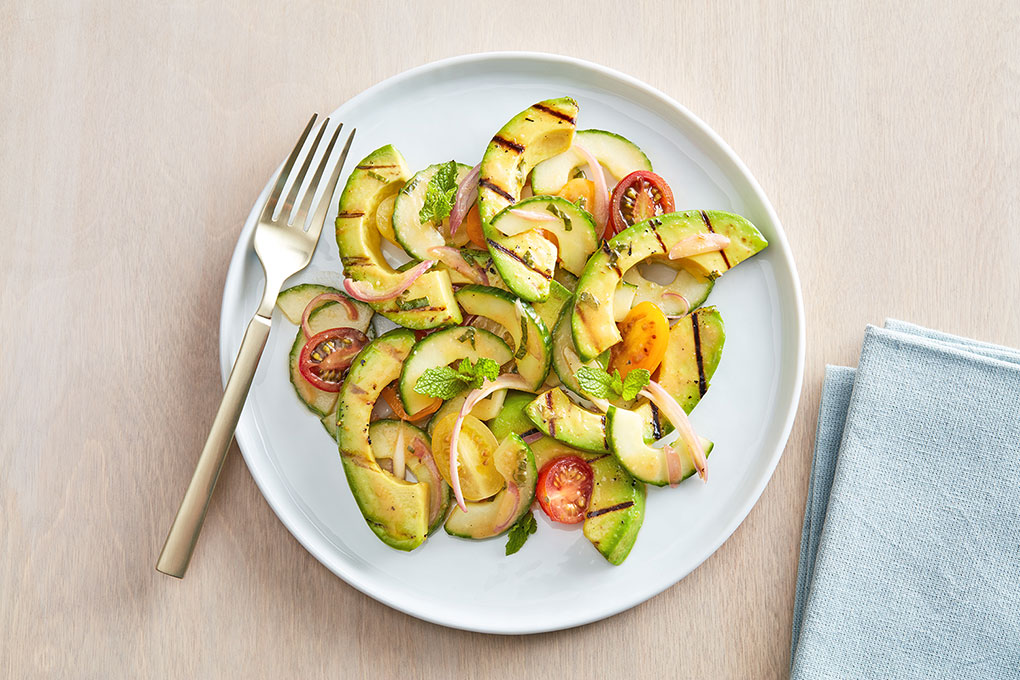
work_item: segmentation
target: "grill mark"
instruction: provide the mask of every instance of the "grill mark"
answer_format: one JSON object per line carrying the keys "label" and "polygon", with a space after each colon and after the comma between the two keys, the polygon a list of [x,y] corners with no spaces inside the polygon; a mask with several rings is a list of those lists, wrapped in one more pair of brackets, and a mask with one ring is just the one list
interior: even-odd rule
{"label": "grill mark", "polygon": [[489,246],[498,250],[521,264],[528,269],[542,277],[547,279],[551,279],[552,275],[538,269],[526,263],[523,258],[511,250],[491,239],[486,239]]}
{"label": "grill mark", "polygon": [[588,460],[589,464],[594,463],[610,456],[611,454],[606,453],[590,459]]}
{"label": "grill mark", "polygon": [[592,518],[613,512],[626,509],[634,505],[634,501],[626,501],[621,503],[585,513],[587,518]]}
{"label": "grill mark", "polygon": [[561,112],[546,106],[540,103],[532,105],[532,108],[542,111],[552,116],[571,124],[575,124],[575,119],[567,114]]}
{"label": "grill mark", "polygon": [[606,254],[609,259],[608,263],[613,269],[617,275],[622,277],[622,272],[616,261],[618,257],[608,246],[607,242],[603,242],[601,249]]}
{"label": "grill mark", "polygon": [[507,200],[511,202],[515,202],[515,198],[509,193],[487,178],[483,178],[479,180],[479,185],[489,189]]}
{"label": "grill mark", "polygon": [[608,440],[607,422],[607,418],[604,413],[601,417],[601,423],[602,427],[604,448],[608,450],[610,448]]}
{"label": "grill mark", "polygon": [[[554,437],[555,439],[556,426],[555,422],[555,418],[548,418],[549,432],[549,436]],[[545,399],[547,407],[551,412],[553,408],[552,391],[546,392]]]}
{"label": "grill mark", "polygon": [[655,440],[661,439],[662,435],[662,429],[659,409],[654,403],[650,403],[652,414],[653,436]]}
{"label": "grill mark", "polygon": [[339,218],[353,218],[362,217],[366,214],[363,212],[341,212],[336,216]]}
{"label": "grill mark", "polygon": [[691,319],[695,350],[696,361],[698,368],[698,384],[699,396],[703,397],[707,390],[707,383],[705,375],[698,319],[699,314],[692,314]]}
{"label": "grill mark", "polygon": [[389,168],[398,167],[397,164],[382,164],[380,165],[356,165],[355,169],[365,170],[369,170],[383,168]]}
{"label": "grill mark", "polygon": [[524,152],[525,148],[524,146],[510,140],[506,139],[499,135],[497,135],[492,138],[492,142],[498,145],[513,151],[519,154]]}
{"label": "grill mark", "polygon": [[655,236],[660,246],[663,250],[663,252],[668,253],[669,251],[661,237],[657,229],[652,229],[652,232]]}
{"label": "grill mark", "polygon": [[538,434],[539,430],[537,428],[533,428],[529,430],[520,434],[522,438],[530,436],[534,434]]}
{"label": "grill mark", "polygon": [[[699,211],[703,221],[708,229],[710,233],[716,233],[714,229],[711,224],[710,220],[707,214],[703,209]],[[718,252],[722,257],[727,269],[732,268],[732,266],[729,261],[723,249],[716,252]]]}

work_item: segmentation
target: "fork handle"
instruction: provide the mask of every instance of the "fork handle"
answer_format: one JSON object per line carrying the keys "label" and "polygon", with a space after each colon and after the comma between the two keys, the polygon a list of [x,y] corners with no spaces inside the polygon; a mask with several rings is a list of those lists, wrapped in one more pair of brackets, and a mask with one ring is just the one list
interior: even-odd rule
{"label": "fork handle", "polygon": [[226,385],[222,399],[194,473],[156,564],[156,569],[165,574],[183,579],[204,522],[210,500],[231,442],[260,358],[269,335],[271,319],[256,313],[247,327]]}

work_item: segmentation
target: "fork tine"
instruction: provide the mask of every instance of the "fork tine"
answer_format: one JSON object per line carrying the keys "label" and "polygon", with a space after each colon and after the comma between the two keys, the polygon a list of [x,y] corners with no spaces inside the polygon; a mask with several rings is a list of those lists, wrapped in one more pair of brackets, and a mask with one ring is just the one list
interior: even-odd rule
{"label": "fork tine", "polygon": [[314,237],[317,239],[322,227],[340,175],[357,129],[352,130],[338,159],[313,216],[309,233],[315,230]]}
{"label": "fork tine", "polygon": [[[336,142],[343,127],[343,123],[340,123],[334,133],[322,155],[321,160],[310,182],[294,219],[294,225],[303,228],[314,197],[323,173],[327,166]],[[329,121],[328,117],[323,124],[323,130]]]}
{"label": "fork tine", "polygon": [[278,176],[276,184],[264,208],[260,219],[271,219],[292,169],[317,118],[317,114],[313,113],[300,138],[285,163]]}
{"label": "fork tine", "polygon": [[318,149],[325,130],[329,122],[328,116],[319,128],[318,132],[308,151],[300,169],[296,175],[290,190],[279,214],[284,224],[291,224],[291,214],[293,207],[297,201],[298,195],[314,156]]}

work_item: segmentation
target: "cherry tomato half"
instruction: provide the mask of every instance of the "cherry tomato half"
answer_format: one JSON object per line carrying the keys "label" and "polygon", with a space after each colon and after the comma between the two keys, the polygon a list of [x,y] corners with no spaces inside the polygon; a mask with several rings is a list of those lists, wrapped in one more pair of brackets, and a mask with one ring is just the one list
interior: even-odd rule
{"label": "cherry tomato half", "polygon": [[368,341],[366,334],[352,328],[336,328],[323,331],[310,338],[302,348],[299,359],[299,369],[302,376],[318,389],[330,392],[339,392],[343,379],[344,373],[357,355]]}
{"label": "cherry tomato half", "polygon": [[536,489],[536,496],[544,512],[554,521],[569,524],[582,522],[590,502],[594,483],[594,475],[591,466],[579,456],[563,456],[548,462],[539,473]]}
{"label": "cherry tomato half", "polygon": [[664,358],[669,342],[669,328],[668,321],[659,307],[650,301],[640,303],[630,310],[619,327],[623,339],[611,349],[610,371],[619,370],[622,378],[626,378],[630,371],[641,368],[654,372]]}
{"label": "cherry tomato half", "polygon": [[401,420],[408,421],[417,421],[436,412],[441,407],[443,400],[439,399],[435,399],[430,405],[425,407],[416,413],[409,415],[404,411],[402,402],[397,394],[395,386],[391,383],[381,391],[380,395],[393,412],[394,415]]}
{"label": "cherry tomato half", "polygon": [[674,196],[669,186],[663,178],[651,171],[636,171],[621,179],[613,190],[610,207],[610,217],[604,238],[608,239],[632,225],[658,215],[669,213],[675,210]]}

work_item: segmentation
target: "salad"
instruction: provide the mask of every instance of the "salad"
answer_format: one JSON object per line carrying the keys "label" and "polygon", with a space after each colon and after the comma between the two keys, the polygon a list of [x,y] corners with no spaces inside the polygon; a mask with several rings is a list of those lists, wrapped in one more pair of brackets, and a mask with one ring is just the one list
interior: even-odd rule
{"label": "salad", "polygon": [[[592,545],[613,565],[625,561],[643,523],[647,485],[673,488],[692,476],[706,481],[713,442],[696,433],[687,417],[705,394],[721,357],[725,336],[721,311],[705,304],[717,277],[768,246],[760,231],[740,215],[708,210],[676,210],[677,197],[638,145],[611,131],[576,129],[578,103],[567,97],[538,102],[512,118],[493,136],[474,167],[453,161],[434,164],[412,174],[399,151],[388,144],[367,155],[350,174],[339,202],[335,231],[343,277],[338,287],[304,283],[282,292],[277,306],[299,328],[288,359],[291,380],[299,398],[335,438],[349,485],[369,528],[388,546],[411,551],[442,527],[450,535],[472,540],[507,535],[506,554],[514,554],[537,529],[535,510],[557,523],[579,524]],[[399,252],[406,263],[396,266],[383,253]]]}

